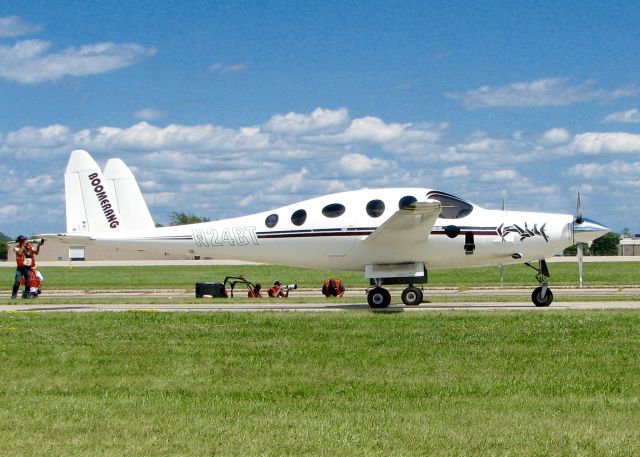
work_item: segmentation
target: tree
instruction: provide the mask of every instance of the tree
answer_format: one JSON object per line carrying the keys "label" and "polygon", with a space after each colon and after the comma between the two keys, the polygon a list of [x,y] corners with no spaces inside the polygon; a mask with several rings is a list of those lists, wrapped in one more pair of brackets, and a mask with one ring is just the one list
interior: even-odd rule
{"label": "tree", "polygon": [[620,234],[614,232],[610,232],[593,241],[591,248],[592,255],[618,255],[619,250]]}
{"label": "tree", "polygon": [[7,248],[7,242],[11,239],[4,234],[5,233],[0,232],[0,260],[5,261],[8,259]]}
{"label": "tree", "polygon": [[193,224],[194,223],[209,222],[210,220],[209,218],[196,216],[196,215],[192,213],[179,212],[175,212],[175,211],[169,214],[170,225],[174,226],[177,225]]}
{"label": "tree", "polygon": [[[577,256],[577,247],[578,246],[575,245],[564,248],[563,255],[568,256]],[[585,244],[583,253],[586,257],[592,254],[592,251],[589,245]]]}

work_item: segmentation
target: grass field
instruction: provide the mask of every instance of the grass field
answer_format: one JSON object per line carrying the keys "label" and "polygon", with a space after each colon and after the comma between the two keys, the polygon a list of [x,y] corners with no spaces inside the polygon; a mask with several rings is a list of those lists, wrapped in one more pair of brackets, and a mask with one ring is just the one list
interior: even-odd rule
{"label": "grass field", "polygon": [[[344,272],[264,265],[228,266],[204,266],[90,267],[48,267],[42,269],[45,276],[44,287],[50,289],[119,289],[152,288],[193,290],[195,282],[214,281],[221,282],[226,275],[235,276],[244,275],[252,282],[267,285],[278,279],[284,283],[296,283],[302,287],[320,287],[326,277],[341,277],[349,287],[360,287],[369,286],[361,272]],[[434,270],[429,272],[429,286],[469,287],[476,286],[495,286],[501,284],[498,268],[477,268]],[[584,277],[586,285],[632,285],[640,283],[640,262],[613,262],[609,263],[586,263]],[[524,265],[505,266],[504,273],[505,285],[517,285],[536,286],[535,271]],[[552,285],[577,285],[578,281],[577,265],[571,263],[550,264],[551,276],[550,281]],[[9,288],[14,274],[13,269],[3,269],[6,273],[6,283]]]}
{"label": "grass field", "polygon": [[0,456],[312,455],[561,456],[636,456],[640,454],[640,314],[630,311],[608,312],[379,314],[375,313],[321,314],[190,314],[130,313],[114,314],[0,314]]}

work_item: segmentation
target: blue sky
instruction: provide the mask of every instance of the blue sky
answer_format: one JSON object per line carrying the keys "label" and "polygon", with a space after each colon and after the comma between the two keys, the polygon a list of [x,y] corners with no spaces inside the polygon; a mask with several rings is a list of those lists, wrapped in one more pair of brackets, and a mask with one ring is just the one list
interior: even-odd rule
{"label": "blue sky", "polygon": [[499,208],[504,197],[508,209],[573,213],[577,189],[582,190],[584,214],[615,229],[639,232],[640,160],[640,2],[473,2],[238,2],[111,2],[8,2],[0,0],[0,229],[10,236],[65,230],[63,174],[71,149],[87,149],[102,166],[110,157],[120,157],[134,170],[155,221],[166,224],[171,211],[185,211],[215,219],[261,211],[325,193],[368,187],[422,186],[447,191],[489,208]]}

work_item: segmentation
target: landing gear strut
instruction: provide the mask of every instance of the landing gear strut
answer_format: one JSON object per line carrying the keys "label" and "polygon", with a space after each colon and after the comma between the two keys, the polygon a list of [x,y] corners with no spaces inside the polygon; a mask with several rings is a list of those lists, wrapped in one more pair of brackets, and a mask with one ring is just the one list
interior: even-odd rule
{"label": "landing gear strut", "polygon": [[545,260],[540,260],[538,268],[527,262],[526,265],[538,272],[536,276],[540,286],[534,289],[531,298],[535,306],[542,307],[549,306],[553,300],[553,294],[548,285],[548,278],[550,275]]}

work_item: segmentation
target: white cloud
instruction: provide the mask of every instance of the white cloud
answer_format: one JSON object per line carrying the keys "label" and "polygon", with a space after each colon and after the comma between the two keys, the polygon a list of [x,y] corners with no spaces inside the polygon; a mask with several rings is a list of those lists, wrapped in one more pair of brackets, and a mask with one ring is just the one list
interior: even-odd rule
{"label": "white cloud", "polygon": [[226,65],[220,62],[208,66],[211,73],[224,74],[233,74],[242,72],[247,69],[247,65],[243,64],[236,64]]}
{"label": "white cloud", "polygon": [[280,176],[271,183],[270,190],[274,191],[278,191],[295,192],[300,190],[304,184],[305,178],[308,173],[308,169],[303,167],[299,172],[295,172],[286,174],[284,176]]}
{"label": "white cloud", "polygon": [[101,43],[82,46],[78,48],[70,47],[58,52],[50,52],[51,43],[43,40],[23,40],[11,46],[0,45],[0,78],[26,84],[35,84],[58,80],[66,76],[81,76],[102,74],[132,65],[144,58],[154,55],[156,51],[152,48],[146,48],[138,44],[132,43],[119,44],[113,43]]}
{"label": "white cloud", "polygon": [[7,134],[6,139],[6,144],[13,147],[26,148],[48,148],[60,146],[69,143],[71,137],[68,127],[57,124],[42,128],[28,127],[22,128],[14,132]]}
{"label": "white cloud", "polygon": [[449,93],[445,94],[448,98],[462,100],[464,106],[469,109],[492,107],[529,107],[552,106],[563,106],[595,99],[614,99],[636,95],[640,92],[635,86],[629,86],[617,89],[609,92],[596,87],[595,81],[591,80],[576,84],[572,84],[569,78],[563,77],[541,79],[529,82],[517,82],[497,87],[485,86],[462,93]]}
{"label": "white cloud", "polygon": [[503,170],[497,170],[487,171],[481,174],[480,179],[482,181],[511,181],[517,179],[519,176],[517,171],[512,169],[505,169]]}
{"label": "white cloud", "polygon": [[16,216],[23,210],[20,206],[16,205],[0,205],[0,216],[3,220],[12,219]]}
{"label": "white cloud", "polygon": [[[366,143],[378,146],[384,150],[403,157],[407,159],[411,157],[419,157],[424,158],[431,153],[437,143],[441,138],[444,131],[448,128],[448,124],[444,123],[436,126],[431,124],[395,123],[388,124],[379,118],[371,116],[353,119],[344,131],[334,134],[305,135],[304,140],[318,144],[349,145],[361,143]],[[442,152],[436,147],[439,153]]]}
{"label": "white cloud", "polygon": [[151,121],[155,120],[160,119],[167,115],[162,111],[151,108],[144,108],[134,113],[134,117],[139,120],[144,121]]}
{"label": "white cloud", "polygon": [[373,171],[380,173],[386,173],[395,166],[391,162],[375,158],[371,158],[363,154],[358,153],[346,154],[339,160],[338,164],[342,173],[351,174],[364,174]]}
{"label": "white cloud", "polygon": [[268,146],[269,142],[268,136],[260,132],[258,128],[247,127],[238,130],[228,129],[208,124],[189,126],[171,124],[162,128],[154,126],[146,122],[141,122],[126,129],[105,127],[94,130],[83,130],[74,135],[77,142],[88,148],[108,149],[113,147],[154,150],[191,148],[200,150],[213,149],[231,150],[244,149],[259,149]]}
{"label": "white cloud", "polygon": [[640,161],[634,162],[613,161],[609,163],[603,164],[594,163],[578,164],[570,168],[568,175],[591,179],[596,178],[606,178],[612,182],[624,177],[640,177]]}
{"label": "white cloud", "polygon": [[310,115],[290,112],[285,115],[275,115],[267,122],[262,126],[262,130],[269,132],[295,134],[317,132],[324,132],[328,130],[333,130],[345,126],[349,119],[348,111],[344,108],[340,108],[336,110],[325,109],[317,107]]}
{"label": "white cloud", "polygon": [[619,122],[622,123],[640,123],[640,111],[637,109],[631,109],[631,110],[612,113],[605,117],[602,122],[605,123]]}
{"label": "white cloud", "polygon": [[631,153],[640,152],[640,135],[623,132],[590,132],[576,135],[570,147],[570,152],[575,152],[589,154],[612,153]]}
{"label": "white cloud", "polygon": [[566,129],[562,128],[554,128],[544,133],[542,137],[542,142],[549,145],[565,143],[570,140],[570,133]]}
{"label": "white cloud", "polygon": [[39,32],[41,30],[40,26],[31,25],[18,16],[6,16],[4,17],[0,17],[0,37],[7,37],[11,38],[15,37]]}
{"label": "white cloud", "polygon": [[462,166],[451,167],[445,168],[442,173],[443,178],[456,178],[466,176],[468,176],[470,173],[469,169],[467,165],[460,165]]}

